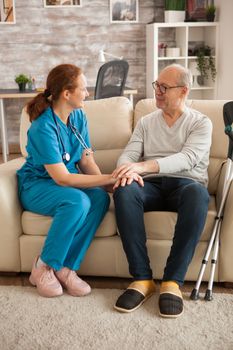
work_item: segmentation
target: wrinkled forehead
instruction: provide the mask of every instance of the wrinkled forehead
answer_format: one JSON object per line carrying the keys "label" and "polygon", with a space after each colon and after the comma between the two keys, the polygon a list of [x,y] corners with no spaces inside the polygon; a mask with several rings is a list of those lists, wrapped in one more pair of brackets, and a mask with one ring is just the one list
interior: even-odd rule
{"label": "wrinkled forehead", "polygon": [[176,69],[172,68],[164,68],[160,73],[157,80],[160,84],[171,85],[172,85],[176,84],[179,80],[180,76],[180,72]]}

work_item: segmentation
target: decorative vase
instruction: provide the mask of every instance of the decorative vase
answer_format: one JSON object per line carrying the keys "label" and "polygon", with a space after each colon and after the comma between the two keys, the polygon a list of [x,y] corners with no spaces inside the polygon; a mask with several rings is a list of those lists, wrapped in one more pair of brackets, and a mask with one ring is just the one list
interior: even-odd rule
{"label": "decorative vase", "polygon": [[173,47],[171,48],[167,48],[166,51],[166,56],[169,57],[179,57],[180,55],[180,48],[178,47]]}
{"label": "decorative vase", "polygon": [[18,83],[19,89],[20,92],[24,92],[26,89],[26,83]]}
{"label": "decorative vase", "polygon": [[198,78],[200,75],[200,73],[197,67],[197,65],[196,61],[191,61],[189,65],[189,69],[192,74],[193,80],[193,82],[192,87],[195,88],[199,88],[200,86],[199,81],[198,83]]}
{"label": "decorative vase", "polygon": [[177,22],[184,22],[185,18],[185,11],[179,11],[165,10],[165,21],[166,23]]}

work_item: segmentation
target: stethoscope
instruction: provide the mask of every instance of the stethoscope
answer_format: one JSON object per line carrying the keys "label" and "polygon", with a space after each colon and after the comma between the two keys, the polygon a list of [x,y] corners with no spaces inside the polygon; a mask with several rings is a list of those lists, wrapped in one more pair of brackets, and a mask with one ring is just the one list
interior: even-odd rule
{"label": "stethoscope", "polygon": [[[88,156],[93,153],[93,150],[89,148],[82,136],[81,134],[74,125],[71,124],[69,120],[68,122],[69,127],[70,125],[71,130],[74,135],[78,140],[81,145],[86,152],[85,155]],[[63,150],[62,159],[65,161],[69,162],[71,157],[70,158],[70,154],[67,152],[66,152],[64,144],[62,139],[60,130],[60,126],[59,126],[56,118],[52,107],[51,106],[52,114],[53,118],[56,125],[58,137],[62,146]]]}

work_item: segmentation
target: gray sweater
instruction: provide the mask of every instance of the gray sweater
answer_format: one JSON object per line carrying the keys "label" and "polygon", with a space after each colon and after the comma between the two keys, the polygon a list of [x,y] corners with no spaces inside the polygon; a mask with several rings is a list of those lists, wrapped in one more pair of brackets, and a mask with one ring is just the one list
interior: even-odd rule
{"label": "gray sweater", "polygon": [[153,176],[169,176],[190,178],[201,183],[207,187],[208,177],[207,170],[209,162],[209,153],[211,144],[212,124],[208,117],[195,110],[187,107],[184,112],[173,125],[172,127],[169,127],[163,118],[162,111],[158,110],[140,119],[137,124],[132,136],[124,151],[118,161],[118,166],[128,162],[136,162],[145,160],[156,159],[159,165],[160,173]]}

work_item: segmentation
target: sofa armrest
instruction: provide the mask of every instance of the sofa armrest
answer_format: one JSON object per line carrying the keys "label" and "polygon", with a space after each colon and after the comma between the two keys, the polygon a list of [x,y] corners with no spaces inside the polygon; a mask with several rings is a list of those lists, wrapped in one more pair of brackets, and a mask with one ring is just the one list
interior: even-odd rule
{"label": "sofa armrest", "polygon": [[18,197],[17,181],[16,172],[22,165],[24,161],[24,158],[19,158],[0,165],[0,237],[0,271],[20,271],[20,258],[19,237],[22,233],[21,219],[22,209]]}

